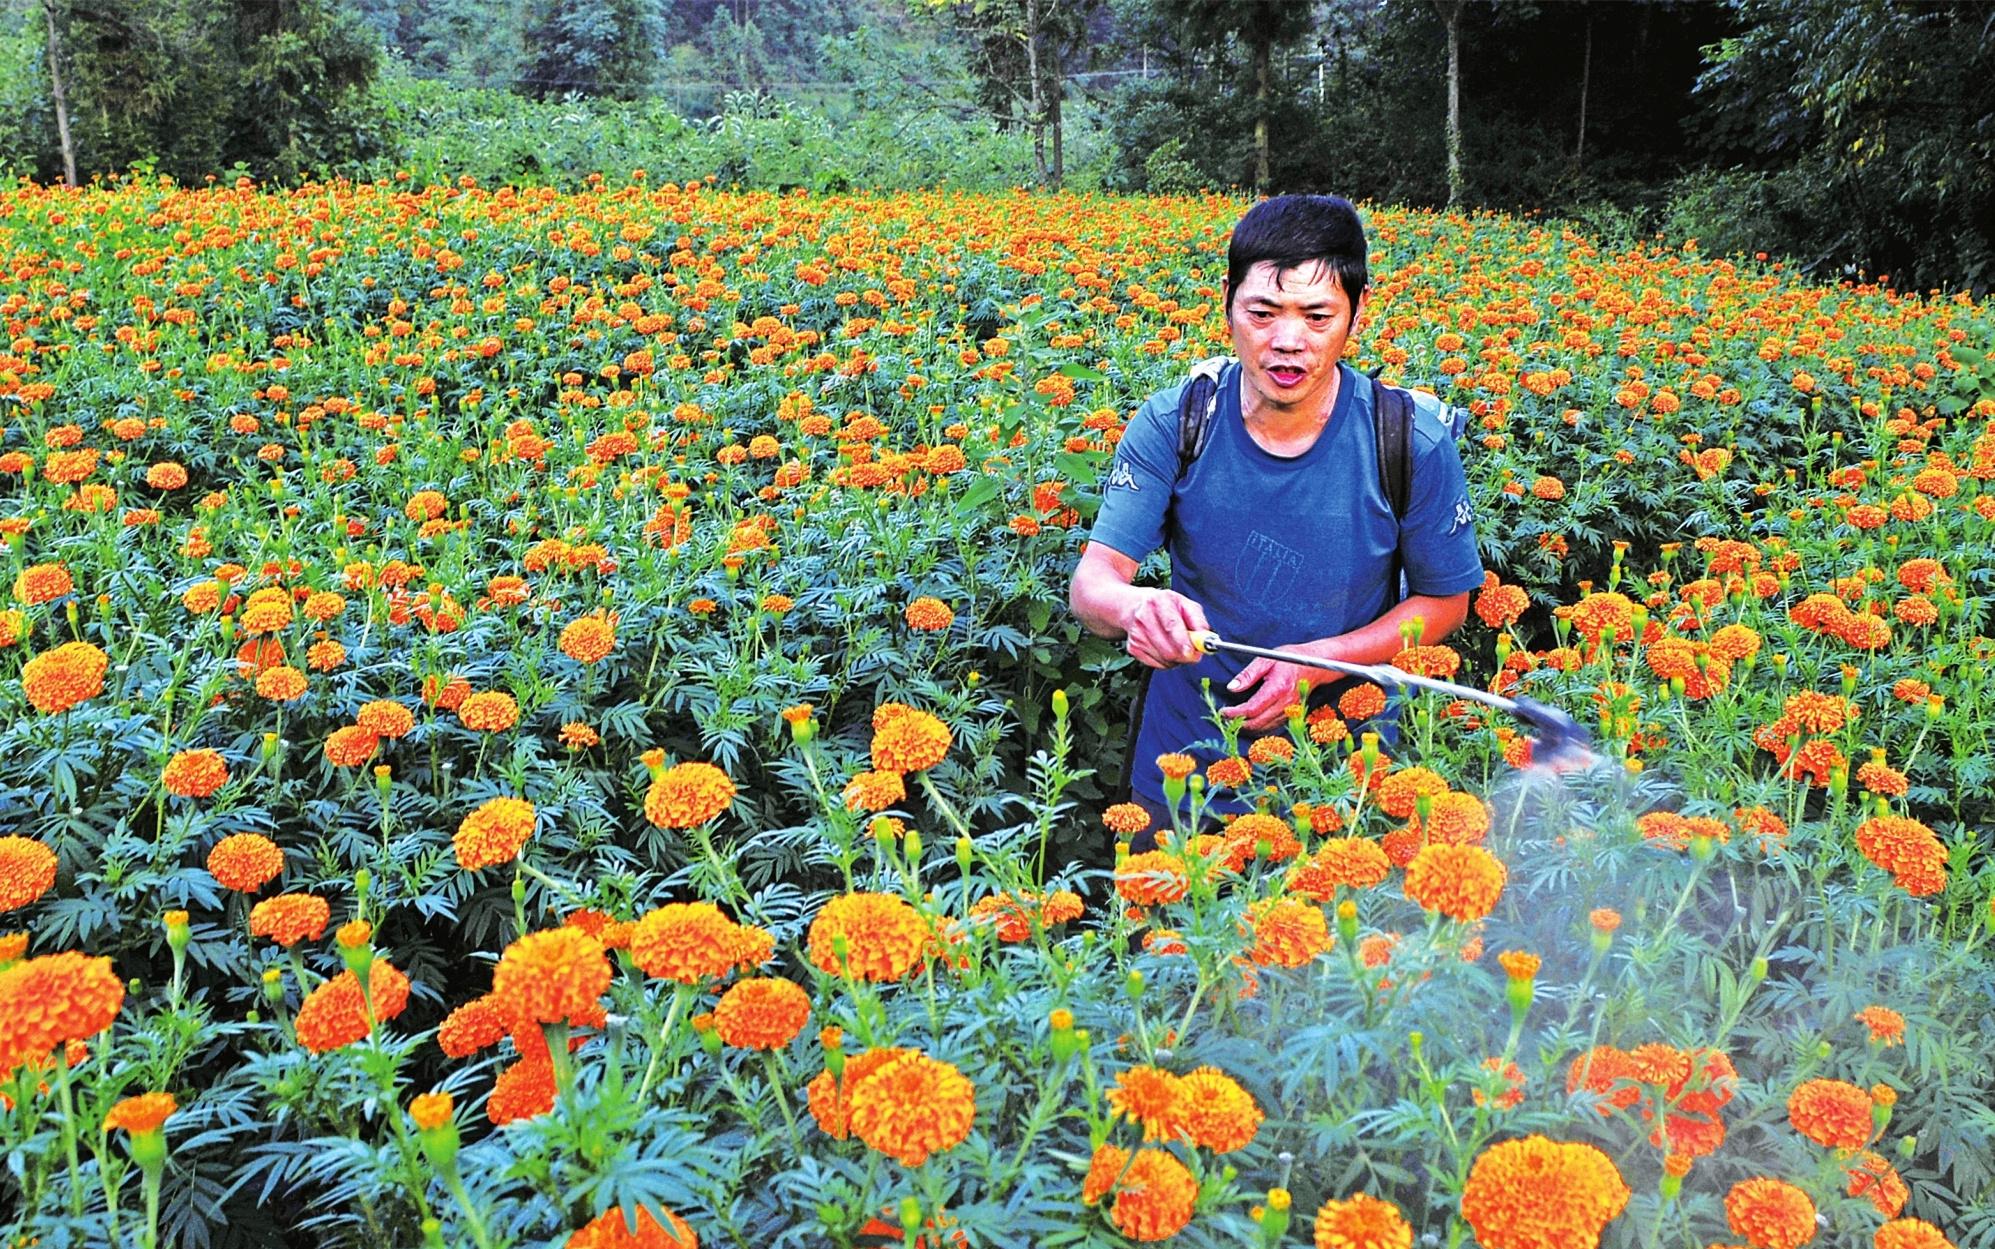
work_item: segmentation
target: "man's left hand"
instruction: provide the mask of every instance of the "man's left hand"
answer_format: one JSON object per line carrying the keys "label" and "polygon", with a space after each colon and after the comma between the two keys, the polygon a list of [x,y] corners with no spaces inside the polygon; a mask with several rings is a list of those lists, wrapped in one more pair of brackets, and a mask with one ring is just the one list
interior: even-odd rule
{"label": "man's left hand", "polygon": [[1255,732],[1270,729],[1284,720],[1287,708],[1300,700],[1297,684],[1305,678],[1320,684],[1329,674],[1324,671],[1264,658],[1255,658],[1226,686],[1230,694],[1253,690],[1245,702],[1220,709],[1222,715],[1244,720],[1244,727]]}

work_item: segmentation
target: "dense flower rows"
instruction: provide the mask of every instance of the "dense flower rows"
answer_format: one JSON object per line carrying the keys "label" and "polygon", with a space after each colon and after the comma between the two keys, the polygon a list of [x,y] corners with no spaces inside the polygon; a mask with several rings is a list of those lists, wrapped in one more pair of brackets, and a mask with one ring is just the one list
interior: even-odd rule
{"label": "dense flower rows", "polygon": [[1189,808],[1223,790],[1257,809],[1127,848],[1149,817],[1115,799],[1128,661],[1068,619],[1063,601],[1105,460],[1139,401],[1225,341],[1217,297],[1229,201],[915,195],[856,200],[731,194],[631,175],[578,197],[464,184],[4,191],[0,461],[0,796],[0,1044],[10,1241],[204,1244],[287,1224],[339,1245],[1307,1245],[1330,1249],[1711,1245],[1995,1246],[1995,1064],[1982,1025],[1995,1005],[1986,569],[1995,558],[1995,388],[1980,352],[1995,319],[1971,301],[1795,283],[1776,269],[1644,246],[1618,255],[1545,223],[1374,210],[1374,299],[1356,362],[1438,390],[1473,415],[1465,451],[1489,576],[1461,635],[1399,654],[1398,667],[1561,705],[1596,730],[1593,765],[1554,773],[1516,723],[1479,705],[1358,688],[1256,740],[1214,725],[1220,758],[1159,761]]}

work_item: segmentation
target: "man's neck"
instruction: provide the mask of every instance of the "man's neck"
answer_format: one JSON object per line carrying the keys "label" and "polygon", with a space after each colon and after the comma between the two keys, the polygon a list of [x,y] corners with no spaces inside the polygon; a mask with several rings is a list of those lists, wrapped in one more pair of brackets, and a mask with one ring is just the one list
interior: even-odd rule
{"label": "man's neck", "polygon": [[1283,453],[1292,453],[1313,444],[1333,413],[1341,391],[1342,378],[1340,364],[1333,371],[1330,383],[1318,405],[1280,408],[1265,402],[1246,385],[1244,373],[1240,382],[1242,416],[1250,434],[1268,450]]}

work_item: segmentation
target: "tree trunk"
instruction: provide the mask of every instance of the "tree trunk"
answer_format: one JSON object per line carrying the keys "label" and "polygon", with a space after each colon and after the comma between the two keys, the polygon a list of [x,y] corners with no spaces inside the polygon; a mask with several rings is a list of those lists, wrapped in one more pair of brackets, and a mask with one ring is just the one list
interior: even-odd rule
{"label": "tree trunk", "polygon": [[1464,0],[1435,0],[1446,22],[1448,62],[1447,79],[1447,112],[1446,131],[1448,206],[1452,208],[1460,205],[1464,197],[1461,151],[1462,145],[1459,92],[1460,53],[1459,26]]}
{"label": "tree trunk", "polygon": [[1255,154],[1255,188],[1258,193],[1265,193],[1270,180],[1269,161],[1269,102],[1272,52],[1271,43],[1257,40],[1253,47],[1253,57],[1255,80],[1255,125],[1254,132]]}
{"label": "tree trunk", "polygon": [[48,51],[48,65],[53,101],[64,168],[65,185],[75,187],[79,184],[74,144],[69,125],[67,105],[59,66],[60,48],[56,21],[52,6],[53,0],[44,0],[43,7],[47,25]]}
{"label": "tree trunk", "polygon": [[1051,74],[1050,89],[1047,96],[1052,147],[1051,186],[1057,190],[1063,186],[1064,171],[1063,114],[1064,79],[1056,64]]}
{"label": "tree trunk", "polygon": [[1025,41],[1026,45],[1036,183],[1042,187],[1049,181],[1046,148],[1046,133],[1047,117],[1044,88],[1039,59],[1040,0],[1026,0]]}
{"label": "tree trunk", "polygon": [[1583,164],[1590,82],[1590,71],[1593,36],[1593,16],[1589,5],[1586,9],[1585,35],[1578,115],[1578,132],[1574,157],[1575,170]]}

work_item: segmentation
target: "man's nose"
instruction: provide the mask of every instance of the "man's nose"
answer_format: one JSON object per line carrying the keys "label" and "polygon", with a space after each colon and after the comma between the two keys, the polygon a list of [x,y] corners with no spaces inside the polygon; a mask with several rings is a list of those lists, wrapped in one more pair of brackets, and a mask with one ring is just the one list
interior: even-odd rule
{"label": "man's nose", "polygon": [[1271,346],[1278,350],[1289,351],[1301,351],[1305,344],[1305,336],[1299,323],[1289,318],[1278,318],[1273,325],[1271,339]]}

